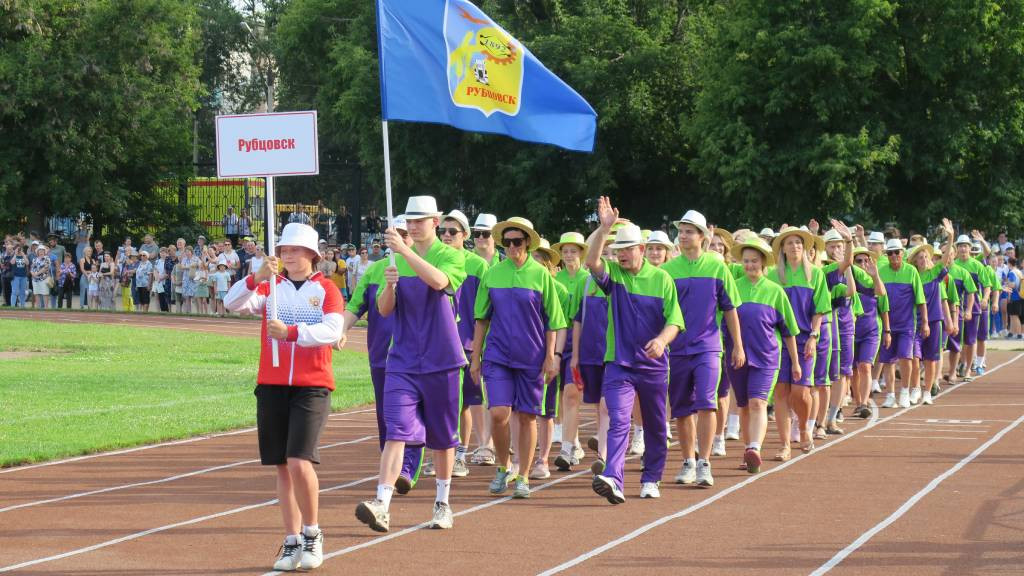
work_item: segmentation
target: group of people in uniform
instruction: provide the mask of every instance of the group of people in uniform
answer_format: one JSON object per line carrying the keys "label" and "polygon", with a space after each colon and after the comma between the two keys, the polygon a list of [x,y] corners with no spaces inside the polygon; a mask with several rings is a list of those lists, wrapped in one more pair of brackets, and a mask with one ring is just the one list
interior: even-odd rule
{"label": "group of people in uniform", "polygon": [[[869,418],[875,406],[871,394],[884,394],[883,408],[933,402],[942,385],[983,373],[987,313],[998,295],[994,272],[980,260],[989,250],[980,234],[957,236],[946,219],[934,244],[915,236],[909,243],[834,221],[826,232],[810,226],[729,232],[709,225],[704,215],[692,209],[672,224],[678,233],[674,241],[663,231],[648,232],[621,216],[606,197],[598,199],[597,228],[588,236],[568,231],[552,246],[526,218],[480,214],[472,225],[462,211],[441,212],[432,196],[414,196],[383,235],[392,257],[372,264],[344,308],[310,315],[284,307],[293,317],[264,323],[264,343],[342,348],[352,325],[365,316],[381,450],[377,494],[356,506],[355,517],[377,532],[389,531],[392,495],[409,493],[425,474],[435,476],[436,495],[429,527],[451,529],[454,515],[449,502],[452,478],[468,476],[471,464],[495,467],[489,493],[523,499],[531,496],[530,480],[550,477],[550,466],[572,472],[587,456],[579,435],[582,405],[596,405],[597,433],[587,439],[594,492],[614,505],[625,503],[624,474],[628,455],[642,459],[639,498],[658,498],[671,441],[677,439],[683,462],[674,483],[712,488],[712,459],[726,456],[726,439],[742,441],[741,469],[758,474],[769,424],[774,421],[780,447],[773,457],[778,462],[814,450],[816,440],[842,433],[843,407],[852,406],[851,416]],[[281,438],[287,453],[264,458],[264,421],[260,420],[260,446],[264,464],[276,464],[287,534],[276,569],[310,568],[322,535],[315,521],[315,491],[291,497],[297,508],[284,509],[287,490],[312,489],[307,468],[291,460],[315,461],[315,444],[327,416],[296,427],[294,406],[290,428],[304,430],[305,449],[292,448],[292,437]],[[270,258],[262,271],[237,283],[227,301],[258,310],[279,260]],[[260,388],[277,384],[261,358]],[[319,296],[300,302],[319,305],[333,299]],[[290,274],[277,278],[278,286],[297,282]],[[561,444],[552,462],[551,445]]]}

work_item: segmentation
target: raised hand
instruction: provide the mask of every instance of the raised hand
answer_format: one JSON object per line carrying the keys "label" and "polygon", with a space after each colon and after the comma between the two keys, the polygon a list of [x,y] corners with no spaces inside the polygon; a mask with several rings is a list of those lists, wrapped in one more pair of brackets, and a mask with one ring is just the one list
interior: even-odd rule
{"label": "raised hand", "polygon": [[612,207],[609,197],[601,196],[598,200],[597,214],[601,227],[607,231],[611,229],[611,228],[619,218],[619,210]]}
{"label": "raised hand", "polygon": [[816,221],[818,220],[811,218],[808,223],[808,228],[813,234],[817,235],[820,230],[820,224]]}
{"label": "raised hand", "polygon": [[955,238],[955,233],[952,222],[947,218],[942,218],[942,228],[946,235],[951,243]]}
{"label": "raised hand", "polygon": [[849,228],[842,222],[838,220],[834,219],[829,219],[832,226],[842,237],[846,242],[852,242],[852,234]]}

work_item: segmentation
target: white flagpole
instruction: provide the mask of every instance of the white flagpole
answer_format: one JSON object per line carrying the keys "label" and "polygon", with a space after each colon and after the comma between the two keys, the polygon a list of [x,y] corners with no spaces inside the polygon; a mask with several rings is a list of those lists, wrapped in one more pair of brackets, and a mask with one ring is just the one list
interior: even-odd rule
{"label": "white flagpole", "polygon": [[[390,156],[388,122],[384,119],[382,122],[382,129],[384,156],[385,182],[386,192],[386,205],[388,221],[388,228],[394,227],[394,220],[391,181]],[[395,267],[395,255],[393,249],[390,254],[390,265]]]}
{"label": "white flagpole", "polygon": [[[276,219],[274,188],[274,177],[269,175],[266,179],[265,194],[265,204],[267,228],[265,232],[266,236],[267,256],[275,256],[275,241]],[[276,276],[270,279],[269,296],[267,307],[269,317],[267,321],[277,320],[277,301]],[[271,339],[272,347],[272,367],[279,367],[279,348],[277,339]]]}

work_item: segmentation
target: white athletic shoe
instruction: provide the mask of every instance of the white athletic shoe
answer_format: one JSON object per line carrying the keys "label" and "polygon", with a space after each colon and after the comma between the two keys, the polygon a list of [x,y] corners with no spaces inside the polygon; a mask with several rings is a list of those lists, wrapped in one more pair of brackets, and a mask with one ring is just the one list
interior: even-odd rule
{"label": "white athletic shoe", "polygon": [[909,408],[911,404],[911,399],[909,391],[907,388],[902,388],[899,395],[899,399],[898,406],[901,408]]}
{"label": "white athletic shoe", "polygon": [[544,461],[537,459],[533,465],[529,477],[531,479],[548,479],[551,475],[548,464]]}
{"label": "white athletic shoe", "polygon": [[933,405],[933,398],[930,390],[924,390],[922,394],[922,398],[921,400],[923,404],[928,405]]}
{"label": "white athletic shoe", "polygon": [[284,543],[283,543],[278,557],[273,566],[273,569],[279,571],[293,571],[298,569],[300,565],[303,545],[301,539],[290,545],[287,537]]}
{"label": "white athletic shoe", "polygon": [[872,393],[881,393],[882,391],[879,381],[875,380],[873,381],[872,382]]}
{"label": "white athletic shoe", "polygon": [[640,498],[660,498],[660,489],[657,482],[644,482],[641,489],[640,494]]}
{"label": "white athletic shoe", "polygon": [[911,404],[917,405],[921,402],[922,396],[922,387],[913,387],[910,391],[910,400]]}
{"label": "white athletic shoe", "polygon": [[688,460],[690,459],[684,461],[679,473],[675,478],[675,483],[686,485],[696,483],[696,464],[694,460]]}
{"label": "white athletic shoe", "polygon": [[467,477],[469,474],[469,470],[467,465],[465,461],[457,458],[454,463],[452,473],[453,477]]}
{"label": "white athletic shoe", "polygon": [[453,514],[451,508],[447,503],[439,502],[435,502],[431,522],[429,526],[432,529],[451,529],[453,526]]}
{"label": "white athletic shoe", "polygon": [[846,395],[843,401],[843,407],[847,407],[851,406],[853,401],[852,396],[848,394],[849,395]]}
{"label": "white athletic shoe", "polygon": [[562,424],[555,424],[554,426],[553,439],[553,443],[562,444]]}
{"label": "white athletic shoe", "polygon": [[712,455],[717,456],[727,456],[726,449],[725,439],[721,437],[715,436],[713,440],[712,451]]}
{"label": "white athletic shoe", "polygon": [[629,449],[628,454],[631,455],[642,455],[645,450],[645,445],[643,435],[634,433]]}
{"label": "white athletic shoe", "polygon": [[705,460],[698,463],[696,467],[696,485],[703,487],[710,487],[714,485],[714,480],[711,471],[711,463]]}
{"label": "white athletic shoe", "polygon": [[302,537],[302,550],[300,564],[300,568],[304,570],[309,570],[317,568],[323,563],[323,540],[324,542],[323,532],[318,530],[316,534],[311,537],[303,532]]}
{"label": "white athletic shoe", "polygon": [[885,400],[881,406],[881,408],[892,408],[896,407],[896,401],[894,393],[887,393]]}
{"label": "white athletic shoe", "polygon": [[725,434],[725,440],[730,441],[740,440],[740,432],[738,428],[733,428],[727,427]]}
{"label": "white athletic shoe", "polygon": [[619,504],[624,503],[625,498],[622,492],[616,485],[612,479],[602,475],[594,475],[592,482],[592,489],[599,495],[604,497],[612,504]]}
{"label": "white athletic shoe", "polygon": [[583,448],[579,444],[575,444],[573,451],[573,457],[577,462],[582,461],[585,456],[585,452]]}
{"label": "white athletic shoe", "polygon": [[432,461],[426,461],[422,466],[421,471],[421,475],[426,476],[435,476],[436,472],[434,464]]}
{"label": "white athletic shoe", "polygon": [[375,499],[362,502],[356,507],[356,517],[362,522],[367,525],[373,530],[379,532],[389,532],[389,513],[381,501]]}

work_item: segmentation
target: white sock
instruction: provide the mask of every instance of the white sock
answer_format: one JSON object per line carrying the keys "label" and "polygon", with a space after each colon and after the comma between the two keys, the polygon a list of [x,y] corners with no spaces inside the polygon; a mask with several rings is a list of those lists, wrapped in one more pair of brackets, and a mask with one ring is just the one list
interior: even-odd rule
{"label": "white sock", "polygon": [[394,486],[387,484],[378,484],[377,491],[377,500],[383,503],[385,510],[389,510],[390,503],[394,490]]}
{"label": "white sock", "polygon": [[684,463],[689,465],[690,466],[695,466],[696,464],[696,459],[692,458],[686,458],[684,462]]}
{"label": "white sock", "polygon": [[755,450],[760,451],[761,446],[761,442],[751,442],[747,445],[747,449],[751,449]]}
{"label": "white sock", "polygon": [[304,525],[303,528],[302,533],[306,536],[312,537],[317,535],[320,531],[318,524],[312,525]]}
{"label": "white sock", "polygon": [[727,421],[727,429],[731,431],[738,430],[740,423],[740,419],[738,414],[729,414]]}
{"label": "white sock", "polygon": [[634,435],[637,436],[642,437],[644,431],[643,426],[634,426]]}
{"label": "white sock", "polygon": [[708,465],[706,466],[710,466],[710,464],[708,460],[703,458],[701,458],[696,461],[698,467]]}
{"label": "white sock", "polygon": [[984,366],[985,362],[985,358],[984,356],[981,356],[977,357],[976,362],[977,366]]}
{"label": "white sock", "polygon": [[286,544],[291,545],[298,545],[301,541],[301,535],[287,535],[285,541]]}
{"label": "white sock", "polygon": [[450,479],[446,480],[438,479],[436,481],[436,497],[435,501],[447,504],[449,499],[449,495],[451,483]]}
{"label": "white sock", "polygon": [[466,458],[466,447],[460,444],[456,449],[455,457],[457,461],[465,462]]}
{"label": "white sock", "polygon": [[832,410],[831,419],[835,420],[841,410],[841,407],[837,406]]}
{"label": "white sock", "polygon": [[808,419],[807,424],[807,426],[808,430],[812,431],[815,429],[816,425],[816,420],[814,419]]}
{"label": "white sock", "polygon": [[724,442],[724,434],[718,435],[720,434],[717,434],[714,436],[714,440]]}

